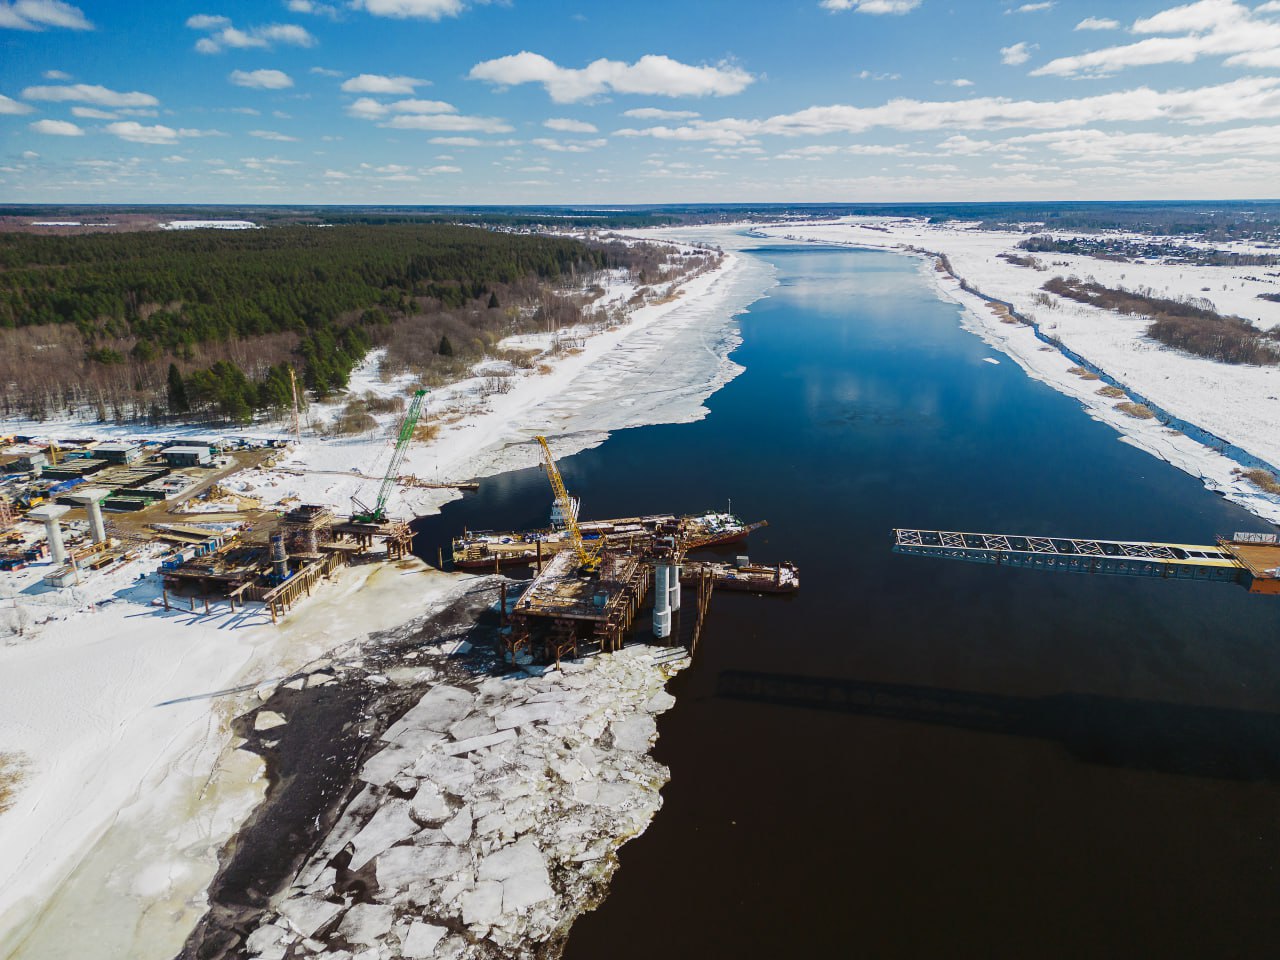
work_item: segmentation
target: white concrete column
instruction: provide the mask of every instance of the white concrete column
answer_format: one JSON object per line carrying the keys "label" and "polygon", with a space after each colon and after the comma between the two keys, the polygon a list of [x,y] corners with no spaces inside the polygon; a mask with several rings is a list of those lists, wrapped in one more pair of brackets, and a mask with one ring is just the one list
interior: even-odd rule
{"label": "white concrete column", "polygon": [[654,569],[654,592],[653,633],[656,639],[664,639],[670,635],[672,616],[670,605],[669,572],[670,567],[667,563],[657,563]]}
{"label": "white concrete column", "polygon": [[680,610],[681,606],[681,584],[680,580],[681,570],[681,565],[673,565],[669,567],[668,579],[669,606],[673,612]]}
{"label": "white concrete column", "polygon": [[68,507],[55,504],[47,504],[31,511],[28,515],[31,518],[45,522],[52,563],[61,567],[66,561],[66,553],[59,523],[60,518],[68,512]]}
{"label": "white concrete column", "polygon": [[101,543],[107,540],[104,521],[101,510],[100,501],[110,495],[110,491],[103,488],[90,488],[80,490],[70,495],[70,499],[85,506],[88,516],[91,536],[94,543]]}

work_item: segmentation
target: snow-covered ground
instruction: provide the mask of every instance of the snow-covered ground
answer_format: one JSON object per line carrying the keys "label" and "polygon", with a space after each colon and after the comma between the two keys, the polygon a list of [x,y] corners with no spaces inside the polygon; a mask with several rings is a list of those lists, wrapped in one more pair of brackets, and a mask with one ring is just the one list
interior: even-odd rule
{"label": "snow-covered ground", "polygon": [[0,648],[0,669],[7,693],[0,700],[0,750],[21,752],[29,766],[14,807],[0,818],[0,942],[4,957],[65,957],[77,941],[85,956],[139,956],[134,945],[145,941],[161,955],[173,955],[202,911],[201,894],[216,870],[218,849],[260,798],[264,786],[257,757],[231,749],[230,722],[253,696],[255,685],[288,675],[350,638],[398,624],[446,604],[470,579],[438,573],[423,566],[372,565],[349,568],[276,628],[256,605],[232,614],[222,603],[209,614],[152,606],[159,592],[154,578],[138,579],[157,565],[146,557],[103,576],[90,576],[75,590],[23,593],[15,600],[40,624]]}
{"label": "snow-covered ground", "polygon": [[[1280,466],[1280,367],[1229,365],[1172,350],[1145,337],[1147,321],[1055,297],[1051,308],[1037,301],[1044,283],[1055,276],[1090,278],[1108,287],[1149,288],[1162,298],[1208,298],[1221,313],[1244,316],[1265,330],[1280,325],[1280,304],[1257,298],[1259,293],[1278,291],[1276,267],[1208,267],[1150,262],[1115,262],[1050,252],[1033,254],[1047,270],[1018,266],[998,258],[1001,253],[1027,254],[1016,246],[1027,234],[982,231],[965,224],[930,224],[922,220],[850,218],[834,221],[772,225],[753,230],[758,237],[905,251],[911,248],[946,255],[955,274],[985,296],[1002,300],[1108,375],[1180,419],[1209,431],[1268,463]],[[1119,400],[1097,394],[1102,384],[1068,372],[1077,364],[1039,340],[1028,326],[1002,322],[984,299],[962,289],[957,279],[935,269],[933,259],[925,259],[921,269],[942,296],[965,307],[965,326],[1016,361],[1028,374],[1079,400],[1090,415],[1114,427],[1129,442],[1200,478],[1206,486],[1272,523],[1280,523],[1280,497],[1266,494],[1235,472],[1240,464],[1156,421],[1135,419],[1115,407]],[[1214,245],[1234,252],[1274,255],[1274,249],[1239,244]]]}
{"label": "snow-covered ground", "polygon": [[222,219],[218,220],[177,220],[160,223],[161,230],[220,229],[236,230],[253,229],[258,229],[258,225],[252,221],[240,220]]}
{"label": "snow-covered ground", "polygon": [[[1,577],[0,613],[24,628],[0,639],[0,671],[7,695],[0,699],[0,752],[18,753],[29,765],[14,807],[0,818],[0,957],[173,956],[204,909],[204,892],[217,867],[217,851],[263,796],[258,758],[235,749],[229,723],[253,701],[255,686],[286,676],[357,637],[407,622],[449,602],[472,578],[426,571],[420,564],[351,567],[274,628],[259,611],[167,612],[154,605],[156,554],[148,555],[61,592],[40,586],[46,563]],[[443,427],[434,442],[412,445],[403,470],[426,480],[480,476],[535,463],[534,434],[550,435],[560,456],[600,442],[613,430],[649,423],[688,421],[706,414],[702,401],[740,370],[727,359],[738,338],[734,316],[769,288],[773,271],[755,259],[729,255],[720,268],[685,282],[674,300],[638,307],[621,326],[586,336],[574,350],[542,359],[551,372],[518,371],[509,393],[480,397],[492,368],[430,395],[429,412]],[[311,433],[273,469],[237,475],[223,486],[260,497],[268,507],[294,498],[346,508],[352,495],[370,497],[377,484],[351,472],[379,476],[391,451],[387,434],[399,416],[387,414],[375,434],[348,440],[325,440]],[[210,436],[207,426],[153,431],[121,425],[7,421],[5,431],[54,437]],[[438,509],[450,493],[401,486],[390,507],[401,516]],[[355,374],[352,393],[402,394],[409,384],[380,381],[375,354]],[[287,438],[287,425],[215,432],[219,436]],[[625,304],[633,291],[614,284],[605,297]],[[338,404],[311,410],[316,420],[337,416]]]}

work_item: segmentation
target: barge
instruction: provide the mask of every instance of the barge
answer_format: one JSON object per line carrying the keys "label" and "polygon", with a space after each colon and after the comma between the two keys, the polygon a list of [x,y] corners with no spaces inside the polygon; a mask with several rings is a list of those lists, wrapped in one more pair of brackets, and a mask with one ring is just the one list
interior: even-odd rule
{"label": "barge", "polygon": [[[630,540],[658,535],[681,537],[688,549],[726,545],[743,541],[755,530],[767,525],[767,520],[746,524],[731,513],[709,512],[699,515],[680,517],[671,514],[579,522],[578,527],[584,540],[595,541],[603,538],[609,546],[626,546]],[[547,560],[573,545],[571,537],[564,529],[547,528],[538,530],[500,532],[468,531],[453,540],[452,558],[455,569],[496,569],[501,567],[534,565]]]}

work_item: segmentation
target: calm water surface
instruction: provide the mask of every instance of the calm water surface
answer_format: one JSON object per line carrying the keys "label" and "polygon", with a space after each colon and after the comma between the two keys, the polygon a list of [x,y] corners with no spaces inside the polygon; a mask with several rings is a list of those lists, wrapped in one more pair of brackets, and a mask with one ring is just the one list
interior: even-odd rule
{"label": "calm water surface", "polygon": [[[1254,598],[1238,587],[997,569],[890,554],[892,526],[1212,543],[1215,534],[1265,526],[1087,418],[1073,401],[1032,380],[959,327],[958,307],[936,300],[911,259],[875,252],[767,247],[753,252],[777,264],[781,285],[742,317],[744,374],[707,402],[712,414],[700,423],[629,430],[561,465],[590,517],[723,507],[772,524],[749,541],[753,559],[797,561],[804,590],[790,600],[717,594],[697,662],[671,685],[678,705],[661,719],[657,757],[673,771],[663,809],[644,836],[626,845],[609,899],[573,929],[568,960],[670,957],[1275,956],[1280,934],[1280,599]],[[543,525],[550,497],[544,476],[534,469],[504,475],[423,525],[420,549],[429,556],[459,528]],[[745,674],[764,699],[741,698]]]}

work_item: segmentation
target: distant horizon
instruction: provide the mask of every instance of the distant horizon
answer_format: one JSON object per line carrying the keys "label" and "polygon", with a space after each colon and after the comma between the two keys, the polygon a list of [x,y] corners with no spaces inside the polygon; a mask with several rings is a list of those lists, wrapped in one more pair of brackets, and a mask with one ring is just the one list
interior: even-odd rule
{"label": "distant horizon", "polygon": [[857,201],[831,200],[805,201],[661,201],[629,203],[617,202],[588,203],[555,201],[514,203],[491,202],[462,204],[398,202],[351,202],[347,203],[292,201],[267,202],[247,201],[165,201],[143,202],[111,201],[0,201],[0,214],[7,208],[94,208],[149,209],[185,208],[265,209],[395,209],[428,211],[527,210],[557,209],[583,211],[679,210],[749,208],[829,208],[908,207],[936,208],[985,206],[998,207],[1113,206],[1194,206],[1208,204],[1226,204],[1238,206],[1280,204],[1280,198],[1236,198],[1209,197],[1177,199],[1126,199],[1104,200],[1077,199],[1041,200],[995,200],[979,199],[948,201],[895,200]]}

